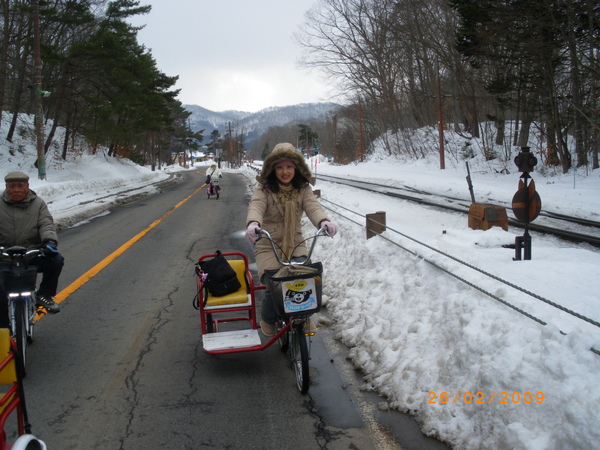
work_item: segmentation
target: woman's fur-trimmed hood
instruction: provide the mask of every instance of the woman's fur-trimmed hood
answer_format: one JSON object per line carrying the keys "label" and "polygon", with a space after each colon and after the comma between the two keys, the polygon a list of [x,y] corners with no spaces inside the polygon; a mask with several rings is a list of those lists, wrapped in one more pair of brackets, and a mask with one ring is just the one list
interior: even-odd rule
{"label": "woman's fur-trimmed hood", "polygon": [[281,143],[276,145],[270,155],[264,160],[261,172],[256,178],[258,182],[265,183],[269,175],[274,171],[275,165],[282,161],[289,160],[293,162],[296,167],[296,169],[309,183],[313,185],[315,184],[315,180],[303,156],[300,152],[296,151],[293,145],[289,143]]}

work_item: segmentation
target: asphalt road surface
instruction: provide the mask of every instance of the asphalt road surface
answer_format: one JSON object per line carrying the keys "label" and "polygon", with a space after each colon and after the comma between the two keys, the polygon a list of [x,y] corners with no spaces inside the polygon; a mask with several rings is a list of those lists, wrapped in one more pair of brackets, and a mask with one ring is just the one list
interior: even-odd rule
{"label": "asphalt road surface", "polygon": [[89,221],[60,232],[60,252],[67,258],[57,297],[61,302],[61,313],[40,319],[35,326],[35,341],[28,349],[28,370],[25,387],[32,432],[53,449],[329,449],[445,448],[440,442],[422,436],[416,424],[407,416],[379,407],[384,401],[374,394],[360,392],[360,375],[351,369],[346,359],[346,349],[332,338],[324,326],[313,341],[310,391],[304,396],[296,389],[293,371],[277,345],[263,351],[214,356],[202,352],[199,317],[192,304],[195,293],[194,261],[203,254],[220,251],[243,251],[253,260],[252,248],[244,239],[246,209],[250,194],[244,176],[225,173],[221,199],[208,199],[202,186],[205,178],[202,169],[185,173],[181,181],[165,188],[161,193],[127,203]]}

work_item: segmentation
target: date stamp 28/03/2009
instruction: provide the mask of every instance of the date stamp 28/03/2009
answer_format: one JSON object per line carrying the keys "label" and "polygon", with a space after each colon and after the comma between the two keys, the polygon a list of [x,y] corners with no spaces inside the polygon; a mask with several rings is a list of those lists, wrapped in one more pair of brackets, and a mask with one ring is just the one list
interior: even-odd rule
{"label": "date stamp 28/03/2009", "polygon": [[505,392],[507,391],[486,393],[481,391],[475,392],[457,392],[453,394],[446,392],[438,392],[432,391],[428,393],[428,404],[455,404],[459,403],[481,405],[494,403],[507,405],[511,404],[515,405],[520,403],[527,404],[543,404],[545,400],[545,396],[543,392]]}

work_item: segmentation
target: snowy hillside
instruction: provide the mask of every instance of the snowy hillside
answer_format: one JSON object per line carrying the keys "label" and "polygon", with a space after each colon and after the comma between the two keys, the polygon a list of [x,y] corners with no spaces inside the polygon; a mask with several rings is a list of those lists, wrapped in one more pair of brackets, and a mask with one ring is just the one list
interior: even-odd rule
{"label": "snowy hillside", "polygon": [[205,136],[209,135],[214,129],[218,129],[222,135],[228,131],[229,124],[245,134],[247,147],[270,127],[284,125],[294,121],[300,123],[312,119],[323,119],[341,106],[333,103],[308,103],[281,107],[274,107],[266,108],[255,113],[249,113],[233,111],[214,112],[195,105],[184,105],[186,109],[192,113],[190,117],[190,126],[193,131],[205,130]]}

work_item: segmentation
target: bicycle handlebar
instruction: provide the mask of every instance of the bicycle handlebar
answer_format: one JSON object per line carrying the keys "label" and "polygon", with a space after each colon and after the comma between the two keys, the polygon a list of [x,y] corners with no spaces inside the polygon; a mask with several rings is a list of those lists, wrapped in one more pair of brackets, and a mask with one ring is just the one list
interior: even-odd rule
{"label": "bicycle handlebar", "polygon": [[283,266],[296,265],[306,265],[310,259],[316,244],[316,238],[322,236],[326,236],[331,237],[326,226],[323,226],[312,236],[305,240],[313,239],[312,243],[309,250],[308,254],[303,261],[287,262],[282,261],[277,250],[276,245],[271,236],[270,233],[263,229],[257,230],[257,234],[260,238],[264,237],[268,239],[270,243],[272,249],[279,264]]}
{"label": "bicycle handlebar", "polygon": [[1,258],[7,262],[15,262],[15,260],[21,259],[28,264],[37,256],[45,256],[45,255],[41,248],[26,249],[26,247],[18,246],[4,247],[0,246],[0,254]]}

